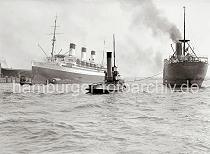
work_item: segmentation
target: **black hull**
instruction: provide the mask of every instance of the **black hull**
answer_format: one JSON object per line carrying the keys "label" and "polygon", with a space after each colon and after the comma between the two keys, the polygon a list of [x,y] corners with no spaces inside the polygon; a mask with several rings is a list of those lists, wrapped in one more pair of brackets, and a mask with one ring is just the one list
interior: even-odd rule
{"label": "black hull", "polygon": [[59,70],[45,68],[37,67],[33,66],[32,69],[32,75],[33,73],[32,82],[34,84],[46,84],[48,80],[57,79],[59,80],[55,82],[58,83],[65,84],[82,83],[88,83],[97,82],[101,82],[104,80],[104,76],[88,75],[76,73],[71,72],[67,72]]}
{"label": "black hull", "polygon": [[166,63],[164,64],[163,77],[163,84],[168,85],[172,85],[172,86],[176,85],[177,86],[181,86],[184,84],[192,85],[193,84],[197,84],[200,88],[202,84],[207,72],[208,66],[208,64],[204,62],[179,62],[177,63]]}
{"label": "black hull", "polygon": [[31,78],[32,74],[32,71],[31,70],[17,69],[8,69],[2,68],[1,71],[3,77],[7,77],[5,76],[10,77],[16,77],[25,76],[29,78]]}

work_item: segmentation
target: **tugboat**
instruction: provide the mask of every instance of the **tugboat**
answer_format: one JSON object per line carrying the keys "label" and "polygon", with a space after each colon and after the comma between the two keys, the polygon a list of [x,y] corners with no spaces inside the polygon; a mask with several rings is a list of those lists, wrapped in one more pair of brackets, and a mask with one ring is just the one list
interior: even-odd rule
{"label": "tugboat", "polygon": [[115,57],[115,38],[113,34],[113,39],[114,57],[114,66],[112,66],[112,52],[107,52],[107,70],[103,73],[105,73],[105,78],[104,82],[94,83],[89,85],[89,87],[85,90],[88,90],[88,93],[95,94],[107,94],[115,92],[121,92],[126,88],[124,80],[122,80],[116,66]]}
{"label": "tugboat", "polygon": [[[176,43],[176,49],[173,54],[169,59],[165,59],[164,61],[163,80],[163,84],[169,86],[175,86],[180,87],[184,84],[186,84],[189,86],[195,85],[199,87],[201,87],[202,84],[207,72],[208,66],[208,58],[206,57],[198,57],[195,52],[193,48],[190,46],[189,41],[191,40],[186,40],[185,37],[185,6],[184,9],[184,39],[182,40],[178,40]],[[172,48],[174,51],[173,47]]]}

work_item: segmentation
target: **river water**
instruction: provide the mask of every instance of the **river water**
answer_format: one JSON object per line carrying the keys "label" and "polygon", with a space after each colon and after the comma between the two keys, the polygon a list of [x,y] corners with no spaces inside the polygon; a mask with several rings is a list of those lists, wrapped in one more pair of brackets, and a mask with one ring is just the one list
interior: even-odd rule
{"label": "river water", "polygon": [[[193,153],[197,154],[206,153],[210,153],[210,85],[210,80],[204,81],[204,87],[195,92],[188,91],[184,92],[177,91],[171,92],[150,92],[146,90],[135,92],[127,91],[123,93],[119,93],[102,95],[93,95],[82,93],[75,95],[71,93],[34,93],[30,92],[24,93],[15,93],[11,84],[0,84],[0,153],[4,154],[23,153],[56,153],[101,154],[119,154],[123,153],[130,154],[141,154],[150,153],[155,154],[170,153],[174,154],[183,153]],[[160,79],[158,82],[158,89],[162,86]],[[153,79],[146,82],[155,82]]]}

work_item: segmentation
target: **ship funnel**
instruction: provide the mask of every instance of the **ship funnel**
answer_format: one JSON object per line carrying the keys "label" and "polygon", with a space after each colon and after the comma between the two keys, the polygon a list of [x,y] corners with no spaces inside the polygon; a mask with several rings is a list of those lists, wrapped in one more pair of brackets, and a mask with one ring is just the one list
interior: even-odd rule
{"label": "ship funnel", "polygon": [[87,48],[83,47],[81,49],[81,61],[86,61],[86,49]]}
{"label": "ship funnel", "polygon": [[69,54],[71,56],[75,56],[75,49],[76,45],[74,43],[70,43],[70,47]]}
{"label": "ship funnel", "polygon": [[1,61],[0,64],[0,77],[2,77],[1,68]]}
{"label": "ship funnel", "polygon": [[113,81],[112,68],[112,52],[107,52],[107,81]]}
{"label": "ship funnel", "polygon": [[91,51],[91,55],[90,62],[93,63],[95,62],[95,55],[96,55],[95,51]]}
{"label": "ship funnel", "polygon": [[182,43],[180,42],[176,42],[176,54],[179,60],[181,58],[182,52]]}

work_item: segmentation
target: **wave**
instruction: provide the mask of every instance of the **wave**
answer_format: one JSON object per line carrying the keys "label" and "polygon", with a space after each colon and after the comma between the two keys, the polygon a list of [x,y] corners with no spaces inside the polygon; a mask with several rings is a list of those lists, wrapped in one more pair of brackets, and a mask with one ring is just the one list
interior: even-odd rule
{"label": "wave", "polygon": [[76,106],[75,109],[81,109],[94,108],[103,108],[99,105],[95,104],[83,104],[85,105]]}

